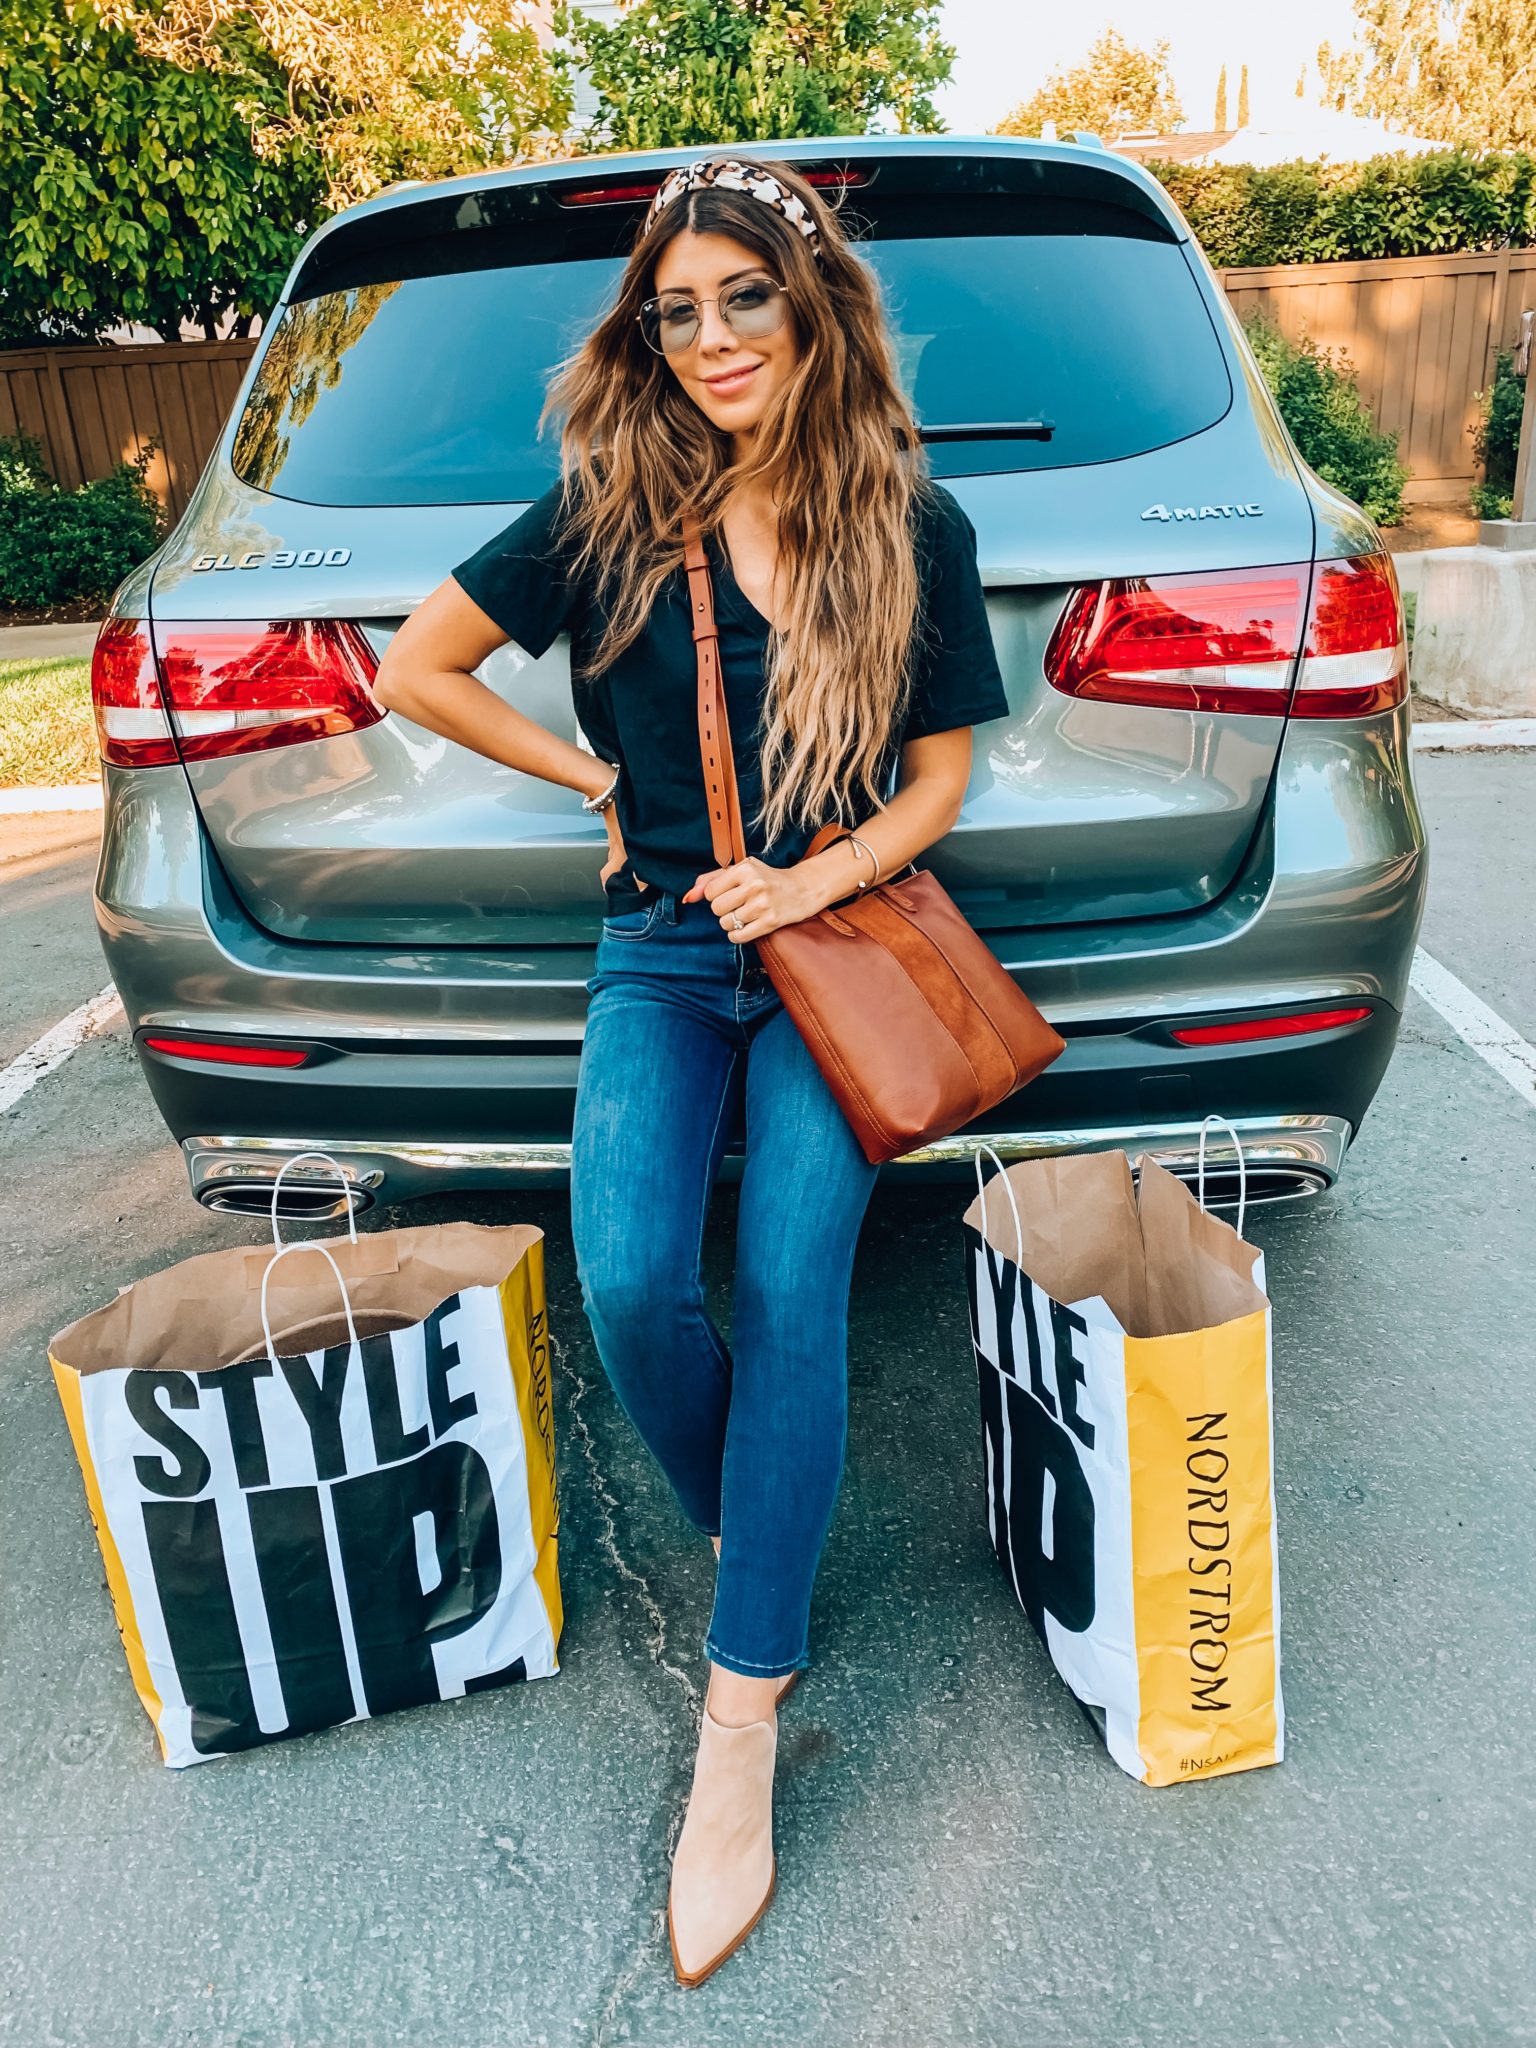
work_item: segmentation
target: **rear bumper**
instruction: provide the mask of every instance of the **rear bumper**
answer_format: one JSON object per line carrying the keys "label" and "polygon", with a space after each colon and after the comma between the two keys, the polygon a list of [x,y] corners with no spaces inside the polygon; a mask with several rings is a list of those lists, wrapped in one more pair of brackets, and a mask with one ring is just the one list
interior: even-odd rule
{"label": "rear bumper", "polygon": [[[324,1165],[309,1160],[284,1175],[279,1213],[318,1219],[343,1215],[349,1201],[358,1213],[378,1202],[396,1202],[447,1190],[561,1185],[568,1176],[570,1141],[545,1143],[470,1141],[451,1145],[324,1138],[203,1137],[182,1142],[192,1192],[205,1207],[241,1213],[269,1212],[273,1182],[286,1161],[320,1150],[335,1160],[349,1184],[345,1197]],[[1145,1154],[1191,1182],[1197,1175],[1200,1126],[1189,1122],[1066,1129],[1003,1130],[945,1138],[889,1164],[907,1177],[951,1177],[958,1166],[971,1173],[977,1143],[987,1143],[1005,1162],[1069,1152],[1123,1149],[1134,1158]],[[1299,1116],[1235,1118],[1248,1200],[1274,1201],[1321,1193],[1337,1179],[1351,1133],[1342,1117]],[[1227,1132],[1213,1126],[1206,1147],[1206,1194],[1211,1205],[1227,1206],[1241,1191],[1235,1146]],[[743,1155],[727,1153],[721,1178],[738,1179]]]}
{"label": "rear bumper", "polygon": [[[106,957],[134,1031],[231,1037],[309,1047],[306,1064],[290,1069],[231,1068],[140,1051],[148,1084],[203,1200],[231,1197],[242,1178],[259,1184],[275,1160],[317,1144],[341,1157],[371,1199],[387,1203],[443,1187],[557,1184],[565,1178],[592,947],[404,950],[281,941],[251,921],[209,850],[181,770],[109,771],[96,907]],[[1112,1144],[1178,1158],[1206,1111],[1221,1111],[1262,1146],[1306,1146],[1284,1191],[1328,1186],[1378,1087],[1396,1038],[1427,881],[1423,830],[1407,773],[1407,717],[1289,729],[1264,826],[1228,893],[1202,913],[1117,925],[984,932],[1068,1042],[1067,1052],[1036,1082],[951,1139],[889,1167],[903,1177],[963,1175],[979,1137],[1007,1156]],[[1369,1007],[1364,1022],[1305,1037],[1191,1049],[1173,1041],[1171,1025],[1346,1004]],[[970,852],[960,831],[934,853],[940,878],[966,883]],[[1287,1157],[1257,1158],[1284,1179]]]}

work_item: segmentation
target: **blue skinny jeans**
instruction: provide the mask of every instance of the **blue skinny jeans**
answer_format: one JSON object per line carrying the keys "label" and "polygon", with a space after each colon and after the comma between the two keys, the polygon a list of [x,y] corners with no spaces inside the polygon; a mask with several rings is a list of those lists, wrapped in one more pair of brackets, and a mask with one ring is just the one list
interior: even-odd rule
{"label": "blue skinny jeans", "polygon": [[[745,1676],[781,1676],[805,1665],[812,1587],[841,1482],[847,1438],[847,1310],[855,1245],[879,1166],[870,1164],[751,946],[732,943],[709,904],[647,889],[636,906],[605,917],[595,960],[577,1090],[571,1160],[571,1224],[583,1301],[601,1360],[623,1408],[660,1464],[690,1522],[722,1543],[705,1650],[710,1660]],[[700,1254],[707,1209],[726,1144],[745,1123],[729,1350],[704,1304]]]}

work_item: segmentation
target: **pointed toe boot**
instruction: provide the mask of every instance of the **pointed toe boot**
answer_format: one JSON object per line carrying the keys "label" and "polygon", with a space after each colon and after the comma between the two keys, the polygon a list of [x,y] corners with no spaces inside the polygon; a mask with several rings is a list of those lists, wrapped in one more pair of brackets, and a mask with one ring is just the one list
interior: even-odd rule
{"label": "pointed toe boot", "polygon": [[732,1728],[716,1721],[705,1707],[688,1810],[674,1856],[668,1910],[668,1926],[677,1981],[690,1987],[703,1981],[740,1946],[770,1904],[777,1874],[772,1839],[772,1799],[777,1733],[776,1722],[759,1721]]}

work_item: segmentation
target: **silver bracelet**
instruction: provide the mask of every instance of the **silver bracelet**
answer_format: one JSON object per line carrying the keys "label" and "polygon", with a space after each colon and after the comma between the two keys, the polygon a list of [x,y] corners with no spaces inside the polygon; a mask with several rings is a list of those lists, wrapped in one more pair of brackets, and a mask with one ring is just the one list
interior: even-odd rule
{"label": "silver bracelet", "polygon": [[850,832],[846,835],[850,844],[859,849],[871,859],[874,865],[874,873],[867,884],[862,878],[857,883],[858,890],[862,893],[865,889],[878,883],[881,869],[878,856],[868,844]]}
{"label": "silver bracelet", "polygon": [[616,791],[621,771],[615,767],[612,781],[605,789],[594,796],[582,799],[581,807],[585,813],[594,814],[605,811],[615,800]]}

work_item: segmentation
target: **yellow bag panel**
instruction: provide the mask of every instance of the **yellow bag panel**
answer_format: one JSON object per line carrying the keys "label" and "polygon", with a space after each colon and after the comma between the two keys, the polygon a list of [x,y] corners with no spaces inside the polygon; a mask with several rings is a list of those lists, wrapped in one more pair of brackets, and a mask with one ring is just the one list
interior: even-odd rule
{"label": "yellow bag panel", "polygon": [[1250,1769],[1279,1761],[1277,1626],[1269,1396],[1269,1311],[1267,1307],[1225,1324],[1186,1335],[1125,1341],[1136,1633],[1140,1694],[1139,1746],[1151,1785],[1164,1785]]}
{"label": "yellow bag panel", "polygon": [[524,1438],[531,1526],[537,1557],[533,1575],[548,1616],[553,1642],[557,1650],[564,1620],[559,1579],[557,1538],[559,1511],[553,1427],[551,1365],[546,1304],[543,1237],[533,1241],[498,1290]]}
{"label": "yellow bag panel", "polygon": [[86,1431],[78,1373],[49,1353],[49,1359],[83,1478],[91,1518],[105,1566],[110,1596],[136,1692],[155,1729],[163,1758],[168,1753],[161,1727],[162,1701],[152,1681],[126,1575],[107,1517]]}

